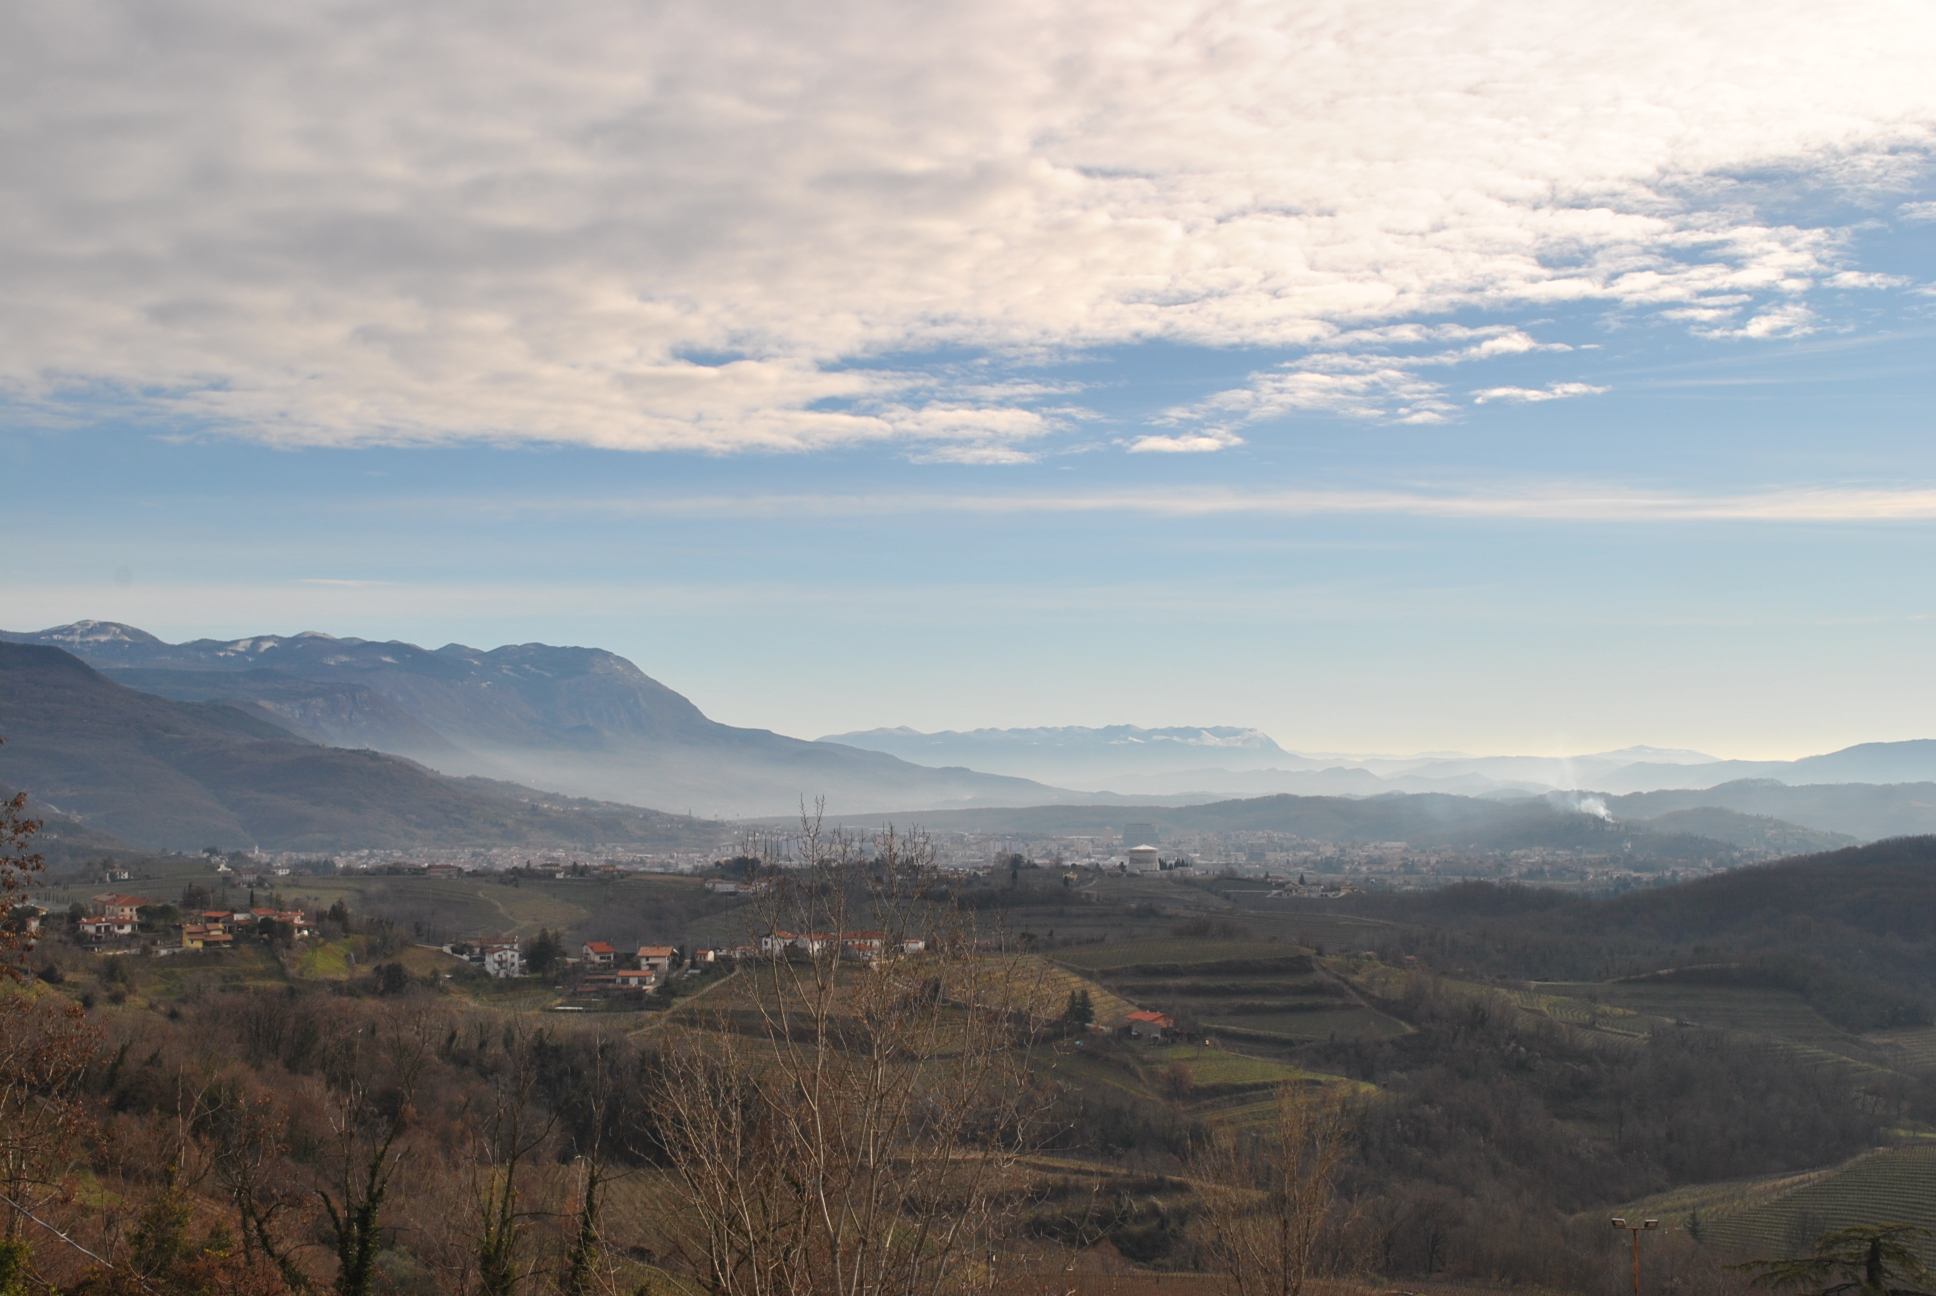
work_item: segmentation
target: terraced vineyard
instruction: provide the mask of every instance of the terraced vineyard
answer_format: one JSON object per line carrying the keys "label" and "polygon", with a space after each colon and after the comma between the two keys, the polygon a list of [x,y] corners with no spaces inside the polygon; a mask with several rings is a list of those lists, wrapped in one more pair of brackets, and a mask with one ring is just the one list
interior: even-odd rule
{"label": "terraced vineyard", "polygon": [[1391,1038],[1408,1033],[1404,1024],[1365,1007],[1352,1006],[1314,1012],[1245,1014],[1201,1019],[1204,1029],[1239,1038],[1294,1041],[1298,1042],[1331,1038]]}
{"label": "terraced vineyard", "polygon": [[1283,903],[1258,900],[1246,905],[1241,921],[1247,928],[1329,953],[1352,953],[1378,949],[1393,941],[1394,937],[1406,929],[1400,925],[1369,918],[1313,912],[1302,909],[1295,911],[1273,911],[1269,906]]}
{"label": "terraced vineyard", "polygon": [[1879,1049],[1890,1064],[1900,1069],[1923,1074],[1936,1072],[1936,1026],[1867,1035],[1864,1040]]}
{"label": "terraced vineyard", "polygon": [[[1540,983],[1531,990],[1513,992],[1519,1006],[1614,1042],[1640,1042],[1657,1029],[1697,1027],[1723,1031],[1777,1048],[1810,1065],[1836,1070],[1858,1081],[1882,1079],[1900,1064],[1887,1046],[1836,1028],[1793,992],[1771,987],[1712,986],[1658,982],[1618,982],[1610,983]],[[1936,1050],[1936,1038],[1927,1045]]]}
{"label": "terraced vineyard", "polygon": [[1097,972],[1129,968],[1139,965],[1191,965],[1229,959],[1273,959],[1301,953],[1298,949],[1280,943],[1256,941],[1215,941],[1185,938],[1156,938],[1152,939],[1113,942],[1059,952],[1052,956],[1056,962],[1084,971]]}
{"label": "terraced vineyard", "polygon": [[[1643,1200],[1607,1213],[1660,1218],[1664,1226],[1696,1229],[1704,1242],[1731,1254],[1747,1257],[1792,1255],[1805,1251],[1822,1232],[1851,1225],[1896,1222],[1936,1225],[1936,1146],[1923,1145],[1870,1152],[1834,1168],[1805,1174],[1682,1189]],[[1925,1246],[1925,1260],[1936,1264],[1936,1244]]]}
{"label": "terraced vineyard", "polygon": [[1735,987],[1646,981],[1611,983],[1595,987],[1595,995],[1605,1003],[1671,1021],[1688,1021],[1717,1028],[1766,1035],[1868,1060],[1869,1050],[1858,1038],[1834,1026],[1813,1009],[1798,993],[1772,987]]}
{"label": "terraced vineyard", "polygon": [[1047,960],[1031,957],[1026,959],[1027,969],[1025,975],[1035,978],[1031,988],[1034,1012],[1041,1017],[1053,1017],[1062,1014],[1072,991],[1088,990],[1097,1025],[1113,1029],[1123,1025],[1128,1013],[1136,1009],[1133,1003],[1100,983]]}
{"label": "terraced vineyard", "polygon": [[1057,960],[1087,973],[1128,1001],[1168,1014],[1204,1033],[1264,1045],[1291,1046],[1306,1040],[1330,1038],[1386,1038],[1406,1032],[1406,1026],[1361,1003],[1345,983],[1326,974],[1309,953],[1297,946],[1266,942],[1171,938],[1123,942],[1074,951]]}

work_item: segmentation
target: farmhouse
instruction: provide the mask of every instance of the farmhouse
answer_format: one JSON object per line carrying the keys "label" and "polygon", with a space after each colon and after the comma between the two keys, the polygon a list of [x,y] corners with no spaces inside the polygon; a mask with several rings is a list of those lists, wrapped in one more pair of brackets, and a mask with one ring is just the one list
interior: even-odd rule
{"label": "farmhouse", "polygon": [[616,949],[606,941],[587,941],[581,947],[581,960],[589,966],[607,968],[614,966],[616,959]]}
{"label": "farmhouse", "polygon": [[93,897],[94,903],[99,907],[101,916],[130,924],[136,921],[140,907],[151,906],[156,902],[142,897],[109,893]]}
{"label": "farmhouse", "polygon": [[489,949],[483,954],[481,962],[486,973],[495,978],[522,977],[525,973],[522,954],[514,944]]}
{"label": "farmhouse", "polygon": [[657,973],[646,968],[636,970],[621,970],[613,974],[615,988],[622,990],[644,991],[652,989],[657,983]]}
{"label": "farmhouse", "polygon": [[669,970],[677,952],[675,947],[658,945],[639,946],[636,955],[637,968],[663,974]]}
{"label": "farmhouse", "polygon": [[862,931],[843,934],[841,940],[844,953],[856,956],[869,956],[877,954],[885,948],[886,940],[884,933],[877,931]]}
{"label": "farmhouse", "polygon": [[1128,1013],[1127,1020],[1131,1037],[1139,1039],[1162,1039],[1165,1031],[1174,1030],[1174,1021],[1170,1016],[1156,1012],[1140,1010]]}
{"label": "farmhouse", "polygon": [[232,944],[233,936],[218,925],[187,924],[182,927],[182,947],[189,949],[202,949],[225,948]]}

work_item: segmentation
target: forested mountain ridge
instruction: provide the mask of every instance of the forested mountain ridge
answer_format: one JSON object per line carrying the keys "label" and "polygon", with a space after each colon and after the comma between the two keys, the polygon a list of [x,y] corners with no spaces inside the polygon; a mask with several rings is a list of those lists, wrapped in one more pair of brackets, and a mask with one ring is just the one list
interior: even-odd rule
{"label": "forested mountain ridge", "polygon": [[171,644],[130,626],[86,621],[39,632],[0,632],[0,640],[60,647],[129,686],[181,701],[219,701],[250,712],[317,743],[366,747],[409,757],[444,773],[537,783],[576,795],[722,815],[785,814],[819,794],[839,806],[884,810],[947,804],[1038,804],[1071,794],[1023,779],[915,765],[886,754],[714,722],[689,700],[618,655],[599,649],[523,643],[485,651],[454,643],[432,650],[405,643],[331,637],[317,632]]}
{"label": "forested mountain ridge", "polygon": [[57,648],[0,643],[0,779],[59,813],[135,846],[163,849],[252,846],[317,851],[421,845],[556,843],[710,844],[718,829],[675,816],[629,807],[582,803],[482,780],[451,778],[394,755],[315,744],[236,708],[216,703],[180,703],[122,686]]}

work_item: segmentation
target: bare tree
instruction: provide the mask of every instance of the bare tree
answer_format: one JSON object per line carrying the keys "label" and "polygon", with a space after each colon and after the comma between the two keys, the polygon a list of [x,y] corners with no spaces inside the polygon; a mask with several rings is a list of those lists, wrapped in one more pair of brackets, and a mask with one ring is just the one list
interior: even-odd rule
{"label": "bare tree", "polygon": [[520,1266],[528,1212],[522,1209],[520,1175],[532,1157],[549,1141],[557,1122],[556,1112],[543,1112],[536,1100],[537,1079],[534,1059],[528,1047],[509,1033],[514,1028],[506,1027],[507,1065],[493,1094],[493,1106],[482,1134],[474,1170],[478,1217],[476,1260],[480,1296],[514,1296],[523,1275]]}
{"label": "bare tree", "polygon": [[887,829],[865,851],[845,833],[826,832],[817,814],[803,817],[798,867],[769,874],[757,911],[769,954],[714,995],[732,997],[708,1018],[689,1012],[666,1032],[655,1116],[684,1190],[670,1231],[696,1278],[715,1296],[927,1296],[959,1287],[974,1271],[967,1243],[985,1236],[1031,1133],[1029,1060],[1040,999],[1039,966],[1003,949],[998,936],[978,931],[937,885],[930,842]]}
{"label": "bare tree", "polygon": [[21,1239],[25,1224],[38,1218],[45,1204],[59,1194],[61,1182],[83,1155],[79,1140],[87,1120],[81,1087],[88,1067],[99,1054],[99,1036],[78,1006],[51,997],[37,1000],[19,992],[0,993],[0,1200],[5,1209],[0,1239],[11,1244]]}
{"label": "bare tree", "polygon": [[0,980],[21,981],[23,974],[21,963],[24,954],[33,948],[33,935],[21,929],[14,911],[25,898],[30,877],[43,867],[42,856],[30,850],[32,838],[42,828],[42,821],[26,816],[27,794],[22,792],[0,802]]}
{"label": "bare tree", "polygon": [[381,1239],[380,1220],[390,1183],[408,1150],[399,1145],[410,1123],[416,1086],[431,1050],[426,1020],[396,1018],[359,1028],[338,1043],[328,1077],[338,1099],[330,1121],[335,1143],[333,1183],[315,1190],[331,1223],[338,1266],[334,1287],[339,1296],[370,1296]]}
{"label": "bare tree", "polygon": [[227,1084],[215,1083],[204,1089],[199,1124],[206,1130],[210,1169],[236,1214],[246,1260],[253,1262],[259,1255],[272,1263],[288,1288],[301,1296],[309,1291],[309,1276],[294,1262],[294,1247],[283,1240],[279,1222],[288,1212],[299,1211],[307,1196],[291,1183],[285,1158],[289,1150],[287,1115],[272,1095],[249,1095],[239,1079]]}
{"label": "bare tree", "polygon": [[1237,1296],[1299,1296],[1309,1283],[1330,1269],[1338,1253],[1330,1244],[1337,1228],[1337,1172],[1350,1151],[1351,1119],[1339,1095],[1288,1082],[1279,1088],[1272,1117],[1264,1127],[1252,1132],[1218,1129],[1193,1155],[1191,1165],[1202,1205],[1204,1248],[1219,1269],[1227,1273]]}
{"label": "bare tree", "polygon": [[590,1296],[613,1287],[614,1270],[605,1255],[601,1205],[609,1178],[605,1153],[606,1126],[614,1095],[613,1049],[601,1032],[591,1039],[590,1074],[584,1077],[583,1098],[588,1118],[586,1133],[574,1162],[580,1175],[575,1213],[576,1225],[559,1285],[562,1296]]}

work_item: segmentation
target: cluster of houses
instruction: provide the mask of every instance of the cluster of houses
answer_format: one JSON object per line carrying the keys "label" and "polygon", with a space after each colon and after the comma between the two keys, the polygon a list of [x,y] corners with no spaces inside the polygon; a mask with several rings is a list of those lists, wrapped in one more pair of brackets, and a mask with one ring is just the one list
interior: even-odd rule
{"label": "cluster of houses", "polygon": [[[306,914],[300,910],[280,910],[272,908],[254,908],[246,910],[208,910],[186,915],[178,927],[182,949],[220,949],[232,944],[237,934],[260,929],[263,924],[278,923],[287,926],[295,936],[304,937],[313,934]],[[141,925],[140,910],[159,908],[162,903],[140,896],[108,893],[92,897],[95,912],[79,920],[78,929],[82,937],[96,941],[136,935]]]}
{"label": "cluster of houses", "polygon": [[[689,972],[701,971],[724,960],[738,961],[759,957],[817,956],[837,948],[842,957],[873,963],[892,951],[907,955],[921,954],[928,947],[924,938],[907,937],[892,941],[881,931],[799,934],[775,929],[757,943],[720,948],[695,948],[683,958]],[[629,955],[602,939],[583,942],[574,964],[579,972],[575,993],[587,997],[654,991],[680,967],[680,950],[670,945],[642,945]]]}
{"label": "cluster of houses", "polygon": [[[824,933],[799,934],[777,929],[760,938],[758,953],[770,957],[781,957],[796,953],[816,956],[832,949],[838,943],[842,956],[871,960],[888,953],[889,939],[885,933],[878,931],[858,931],[838,934]],[[895,952],[906,955],[918,954],[926,951],[926,939],[911,936],[898,939]],[[752,947],[742,947],[730,952],[737,957],[751,956]]]}
{"label": "cluster of houses", "polygon": [[[577,984],[577,993],[586,996],[631,992],[641,993],[653,990],[670,976],[679,958],[678,948],[667,945],[642,945],[630,956],[623,955],[607,941],[587,941],[581,946],[579,962],[584,971]],[[696,969],[716,962],[719,953],[711,949],[694,949],[691,962]]]}

